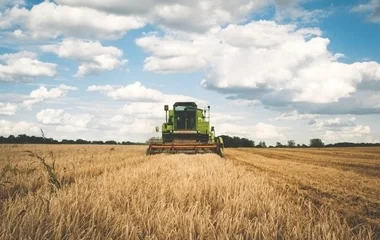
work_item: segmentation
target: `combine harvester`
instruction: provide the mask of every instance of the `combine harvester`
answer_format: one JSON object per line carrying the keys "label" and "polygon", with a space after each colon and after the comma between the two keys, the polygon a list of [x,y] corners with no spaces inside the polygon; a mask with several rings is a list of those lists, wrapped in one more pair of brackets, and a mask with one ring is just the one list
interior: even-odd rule
{"label": "combine harvester", "polygon": [[[147,155],[162,153],[186,153],[190,154],[205,153],[215,153],[223,157],[224,146],[222,137],[215,137],[215,131],[214,126],[210,127],[210,106],[208,106],[208,118],[206,109],[198,109],[196,103],[192,102],[177,102],[173,105],[173,109],[170,111],[168,105],[164,105],[164,109],[166,114],[166,120],[162,127],[162,139],[159,141],[151,141],[147,150]],[[159,128],[157,126],[155,131],[159,132]]]}

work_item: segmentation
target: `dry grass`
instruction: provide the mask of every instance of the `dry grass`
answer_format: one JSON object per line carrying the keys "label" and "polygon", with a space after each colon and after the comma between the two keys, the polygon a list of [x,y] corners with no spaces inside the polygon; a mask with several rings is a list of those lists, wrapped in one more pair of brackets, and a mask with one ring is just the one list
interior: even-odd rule
{"label": "dry grass", "polygon": [[227,154],[229,158],[235,160],[234,163],[243,163],[247,169],[255,172],[271,180],[272,184],[281,189],[285,188],[312,201],[314,204],[327,206],[345,217],[345,218],[352,227],[361,224],[369,224],[376,233],[376,238],[380,238],[380,148],[335,148],[333,149],[241,149],[237,150],[229,149]]}
{"label": "dry grass", "polygon": [[[0,168],[1,172],[0,193],[0,239],[369,239],[373,238],[371,230],[365,226],[351,228],[340,215],[324,206],[316,206],[300,195],[295,195],[292,189],[279,188],[269,177],[256,170],[252,171],[244,166],[238,166],[228,159],[222,159],[215,155],[170,155],[144,156],[145,147],[107,146],[22,146],[0,145]],[[46,172],[36,159],[29,157],[24,150],[30,150],[41,156],[45,156],[49,151],[53,151],[56,161],[55,165],[57,176],[64,179],[61,189],[55,192],[50,191]],[[250,158],[252,154],[239,152],[238,158],[245,155]],[[46,162],[51,164],[52,159],[46,158]],[[234,152],[228,151],[229,156]]]}

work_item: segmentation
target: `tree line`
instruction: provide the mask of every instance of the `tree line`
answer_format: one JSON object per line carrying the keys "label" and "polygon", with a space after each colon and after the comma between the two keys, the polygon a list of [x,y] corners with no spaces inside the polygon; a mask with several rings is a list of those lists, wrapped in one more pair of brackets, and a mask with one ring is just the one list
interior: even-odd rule
{"label": "tree line", "polygon": [[[331,144],[324,144],[322,140],[318,138],[310,139],[309,145],[303,144],[298,144],[293,140],[288,140],[286,144],[282,144],[281,142],[277,142],[275,146],[267,146],[266,141],[259,141],[256,145],[254,141],[246,138],[242,138],[235,136],[222,135],[223,140],[225,148],[236,148],[241,147],[254,148],[252,147],[261,148],[296,148],[319,147],[367,147],[380,146],[380,143],[362,143],[342,142]],[[101,144],[110,145],[141,145],[148,144],[149,140],[145,143],[125,141],[119,142],[113,140],[103,141],[90,141],[81,139],[71,140],[67,139],[63,139],[59,141],[52,138],[40,137],[32,136],[28,136],[24,134],[17,135],[19,136],[10,135],[7,137],[0,136],[0,144],[88,144],[103,145]]]}
{"label": "tree line", "polygon": [[0,136],[0,144],[95,144],[102,145],[100,144],[113,145],[142,145],[143,143],[134,142],[126,141],[118,142],[113,140],[103,141],[90,141],[81,139],[71,140],[67,139],[63,139],[60,141],[56,140],[52,138],[40,137],[32,136],[28,136],[24,134],[21,134],[17,136],[11,135],[7,137]]}
{"label": "tree line", "polygon": [[325,144],[321,139],[317,138],[310,139],[309,145],[303,144],[298,144],[293,140],[288,140],[286,144],[282,144],[281,142],[277,142],[275,146],[267,146],[266,141],[259,141],[255,146],[255,142],[246,138],[232,137],[226,135],[222,135],[223,141],[226,148],[233,147],[231,148],[238,147],[242,147],[271,148],[303,148],[314,147],[319,148],[324,147],[328,148],[333,147],[369,147],[380,146],[380,143],[360,143],[344,142],[340,142],[332,144]]}

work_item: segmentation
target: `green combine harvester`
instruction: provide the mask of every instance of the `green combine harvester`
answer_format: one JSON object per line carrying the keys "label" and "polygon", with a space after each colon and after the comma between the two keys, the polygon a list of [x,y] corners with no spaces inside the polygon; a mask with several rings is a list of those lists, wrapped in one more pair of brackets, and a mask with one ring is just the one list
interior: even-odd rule
{"label": "green combine harvester", "polygon": [[[162,127],[162,138],[158,141],[151,141],[147,150],[147,155],[162,153],[187,153],[191,154],[204,153],[216,153],[222,157],[224,148],[222,137],[215,137],[215,129],[212,125],[210,128],[210,105],[206,111],[206,109],[202,110],[197,107],[196,103],[192,102],[176,102],[173,106],[173,110],[169,110],[168,104],[164,108],[166,115],[166,120]],[[158,126],[155,131],[159,131]]]}

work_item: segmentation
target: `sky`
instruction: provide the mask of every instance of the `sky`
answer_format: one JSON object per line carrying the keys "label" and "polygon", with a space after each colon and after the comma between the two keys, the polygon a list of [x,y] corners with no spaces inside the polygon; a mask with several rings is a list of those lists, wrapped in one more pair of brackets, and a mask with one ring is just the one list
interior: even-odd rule
{"label": "sky", "polygon": [[273,144],[292,140],[300,144],[308,144],[311,138],[321,138],[325,143],[344,142],[380,142],[380,25],[380,0],[338,1],[306,0],[176,0],[107,0],[60,0],[52,1],[0,0],[0,136],[23,134],[41,136],[40,129],[49,137],[60,140],[67,139],[142,141],[159,136],[154,126],[161,126],[165,119],[164,104],[172,105],[178,101],[195,101],[200,109],[211,105],[211,125],[215,126],[216,135],[228,134]]}

